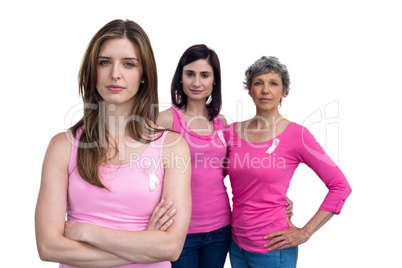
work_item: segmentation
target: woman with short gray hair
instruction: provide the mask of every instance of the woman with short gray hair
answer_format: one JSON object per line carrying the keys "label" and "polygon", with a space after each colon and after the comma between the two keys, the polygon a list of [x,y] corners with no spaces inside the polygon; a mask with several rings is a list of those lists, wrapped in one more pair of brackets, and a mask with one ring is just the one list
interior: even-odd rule
{"label": "woman with short gray hair", "polygon": [[[302,126],[283,118],[279,112],[279,108],[283,98],[289,94],[290,79],[286,66],[280,63],[276,57],[262,57],[246,70],[244,85],[256,107],[256,115],[249,120],[231,124],[225,130],[225,137],[228,150],[227,169],[231,182],[233,198],[233,207],[231,224],[232,228],[232,240],[230,248],[230,259],[233,268],[279,267],[284,268],[296,267],[298,252],[298,246],[306,241],[335,214],[339,214],[346,199],[352,191],[341,170],[327,155],[308,130]],[[313,169],[329,190],[327,195],[317,212],[303,228],[298,228],[293,225],[286,214],[286,194],[295,170],[300,163],[304,163]]]}
{"label": "woman with short gray hair", "polygon": [[[243,82],[245,90],[250,90],[253,77],[263,74],[267,74],[273,71],[281,77],[282,81],[284,97],[288,96],[290,88],[290,79],[288,71],[286,65],[279,62],[278,58],[271,56],[269,57],[263,56],[258,60],[246,70],[245,75],[245,81]],[[282,99],[281,97],[279,104],[280,107]]]}

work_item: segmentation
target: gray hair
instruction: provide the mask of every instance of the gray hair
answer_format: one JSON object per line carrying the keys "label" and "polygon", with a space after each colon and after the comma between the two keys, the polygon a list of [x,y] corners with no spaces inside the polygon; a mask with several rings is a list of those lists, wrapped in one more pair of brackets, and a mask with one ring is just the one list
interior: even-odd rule
{"label": "gray hair", "polygon": [[[267,74],[272,71],[276,73],[281,77],[282,81],[284,97],[288,96],[290,88],[289,89],[290,83],[290,79],[288,71],[286,65],[282,64],[277,58],[272,56],[267,57],[263,56],[253,63],[245,72],[245,79],[243,83],[245,90],[250,90],[253,78],[262,74]],[[280,106],[282,102],[282,97],[279,104]]]}

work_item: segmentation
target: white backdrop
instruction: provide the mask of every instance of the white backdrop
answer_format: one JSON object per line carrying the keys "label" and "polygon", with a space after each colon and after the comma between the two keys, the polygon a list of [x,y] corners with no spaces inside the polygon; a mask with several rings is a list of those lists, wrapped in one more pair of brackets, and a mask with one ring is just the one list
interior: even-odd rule
{"label": "white backdrop", "polygon": [[[170,82],[179,58],[186,48],[194,44],[203,43],[214,49],[220,57],[223,83],[223,113],[230,122],[248,119],[254,114],[254,107],[242,84],[245,69],[263,54],[276,56],[288,66],[291,78],[291,90],[281,109],[282,114],[292,121],[306,125],[340,166],[351,184],[353,191],[340,216],[336,216],[306,243],[300,246],[298,267],[396,267],[400,252],[397,248],[402,238],[399,225],[401,176],[400,167],[402,146],[400,136],[402,55],[401,14],[396,1],[262,1],[114,1],[9,1],[0,4],[1,50],[1,142],[2,190],[0,196],[0,239],[3,249],[0,254],[3,267],[58,267],[53,263],[41,262],[36,251],[34,227],[34,210],[39,187],[42,162],[47,145],[52,136],[67,129],[79,115],[73,107],[81,102],[78,96],[77,75],[83,53],[90,39],[100,27],[114,18],[131,19],[140,24],[150,36],[158,65],[160,101],[163,109],[170,106]],[[318,208],[327,190],[312,171],[300,165],[287,195],[295,202],[293,222],[301,228]]]}

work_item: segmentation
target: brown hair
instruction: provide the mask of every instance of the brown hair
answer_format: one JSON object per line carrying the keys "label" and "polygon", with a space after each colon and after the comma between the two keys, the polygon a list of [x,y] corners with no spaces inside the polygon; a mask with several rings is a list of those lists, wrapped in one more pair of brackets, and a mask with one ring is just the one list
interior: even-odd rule
{"label": "brown hair", "polygon": [[109,142],[105,121],[105,106],[102,98],[96,89],[97,77],[97,59],[101,45],[107,40],[118,38],[126,38],[132,42],[138,49],[143,70],[143,75],[142,79],[145,83],[141,83],[139,89],[134,98],[134,105],[130,120],[127,124],[128,132],[131,137],[136,140],[145,143],[150,143],[153,139],[152,133],[163,131],[154,127],[158,114],[157,70],[154,55],[150,41],[144,30],[135,22],[128,20],[113,20],[102,27],[94,36],[90,42],[84,55],[79,74],[79,93],[82,97],[84,104],[84,114],[81,120],[70,129],[75,137],[78,129],[82,129],[77,155],[77,168],[81,177],[89,183],[102,188],[107,188],[100,182],[99,169],[100,164],[107,161],[107,149]]}

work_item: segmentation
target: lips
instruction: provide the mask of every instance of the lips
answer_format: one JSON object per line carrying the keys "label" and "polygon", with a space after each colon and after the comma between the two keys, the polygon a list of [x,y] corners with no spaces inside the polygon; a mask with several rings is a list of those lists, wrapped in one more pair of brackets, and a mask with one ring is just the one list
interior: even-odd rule
{"label": "lips", "polygon": [[120,86],[116,85],[111,85],[106,87],[111,91],[115,92],[122,91],[124,88]]}
{"label": "lips", "polygon": [[203,90],[189,90],[194,94],[199,94],[203,92]]}

